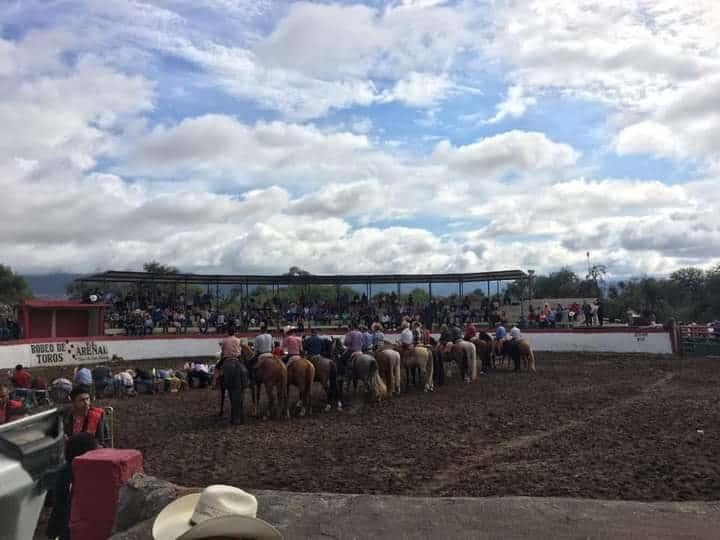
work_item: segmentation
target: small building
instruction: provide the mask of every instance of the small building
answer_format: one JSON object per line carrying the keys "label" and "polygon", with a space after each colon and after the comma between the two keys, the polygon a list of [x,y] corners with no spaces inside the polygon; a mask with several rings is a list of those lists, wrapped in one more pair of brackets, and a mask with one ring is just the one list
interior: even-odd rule
{"label": "small building", "polygon": [[65,301],[25,300],[20,307],[20,317],[23,333],[23,338],[28,339],[36,338],[77,337],[91,337],[104,335],[104,304]]}

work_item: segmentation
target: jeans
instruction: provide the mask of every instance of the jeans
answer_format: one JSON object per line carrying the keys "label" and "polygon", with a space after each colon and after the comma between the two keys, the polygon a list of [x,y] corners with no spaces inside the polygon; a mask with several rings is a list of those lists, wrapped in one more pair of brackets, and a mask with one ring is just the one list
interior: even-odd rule
{"label": "jeans", "polygon": [[223,383],[228,391],[231,404],[231,424],[244,423],[243,406],[243,388],[248,386],[248,372],[244,365],[234,358],[229,358],[224,360],[223,369]]}

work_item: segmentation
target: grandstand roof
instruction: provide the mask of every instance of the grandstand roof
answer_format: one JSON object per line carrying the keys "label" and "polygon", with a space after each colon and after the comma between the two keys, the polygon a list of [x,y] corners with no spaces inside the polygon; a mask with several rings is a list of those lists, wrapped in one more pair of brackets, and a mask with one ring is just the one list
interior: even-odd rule
{"label": "grandstand roof", "polygon": [[108,271],[79,278],[75,281],[83,282],[158,283],[238,285],[306,285],[310,284],[321,285],[434,283],[464,283],[494,281],[509,281],[529,278],[527,274],[519,269],[490,272],[439,274],[370,274],[348,275],[244,275],[180,273],[172,274],[161,274],[127,271]]}

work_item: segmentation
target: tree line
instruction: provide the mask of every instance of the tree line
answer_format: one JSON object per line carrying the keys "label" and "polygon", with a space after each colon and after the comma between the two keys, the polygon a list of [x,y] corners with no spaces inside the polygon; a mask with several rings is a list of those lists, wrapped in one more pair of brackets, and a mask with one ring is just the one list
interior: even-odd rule
{"label": "tree line", "polygon": [[[692,267],[682,268],[665,277],[643,276],[609,283],[605,283],[606,269],[601,265],[592,267],[589,274],[583,278],[567,267],[547,274],[536,275],[532,281],[532,291],[528,291],[528,283],[524,281],[509,284],[508,291],[515,299],[527,298],[531,292],[533,298],[601,298],[605,305],[605,311],[611,319],[625,319],[628,308],[645,317],[654,316],[660,323],[672,317],[681,322],[709,322],[720,318],[720,264],[708,270]],[[7,266],[0,264],[0,304],[14,305],[33,295],[24,278]],[[277,294],[284,302],[299,302],[305,297],[333,303],[336,299],[337,291],[334,286],[315,285],[306,287],[294,286],[282,287]],[[178,273],[176,268],[152,261],[143,265],[146,271],[156,273]],[[250,294],[260,304],[273,299],[273,292],[266,287],[256,287]],[[239,289],[231,289],[220,301],[225,306],[237,305],[241,293]],[[68,287],[68,295],[73,298],[81,298],[88,291],[75,282]],[[419,305],[429,301],[427,292],[419,288],[409,293]],[[351,298],[359,293],[349,287],[341,287],[340,295]],[[306,271],[292,266],[287,275],[309,275]],[[170,285],[156,285],[158,294],[170,294]],[[471,294],[480,298],[484,295],[480,289]],[[398,300],[407,301],[407,293]],[[118,293],[122,293],[122,286],[117,286]]]}

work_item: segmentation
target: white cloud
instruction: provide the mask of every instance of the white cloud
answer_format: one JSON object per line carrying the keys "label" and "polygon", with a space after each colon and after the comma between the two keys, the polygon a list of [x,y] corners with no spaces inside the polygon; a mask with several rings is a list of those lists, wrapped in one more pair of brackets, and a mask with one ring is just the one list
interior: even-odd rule
{"label": "white cloud", "polygon": [[506,99],[497,105],[495,116],[485,121],[486,124],[493,124],[498,123],[508,117],[517,118],[523,115],[529,107],[535,105],[537,101],[533,96],[525,96],[523,87],[517,85],[508,88]]}
{"label": "white cloud", "polygon": [[454,148],[449,141],[441,141],[435,148],[433,156],[436,160],[447,164],[450,168],[475,177],[490,177],[508,172],[520,172],[553,167],[573,166],[580,154],[567,144],[553,142],[541,133],[515,130],[479,140],[474,143]]}
{"label": "white cloud", "polygon": [[384,101],[398,101],[414,107],[429,107],[435,105],[446,97],[453,90],[454,86],[447,76],[443,75],[437,76],[423,73],[411,72],[404,78],[398,81],[392,91],[386,94]]}

